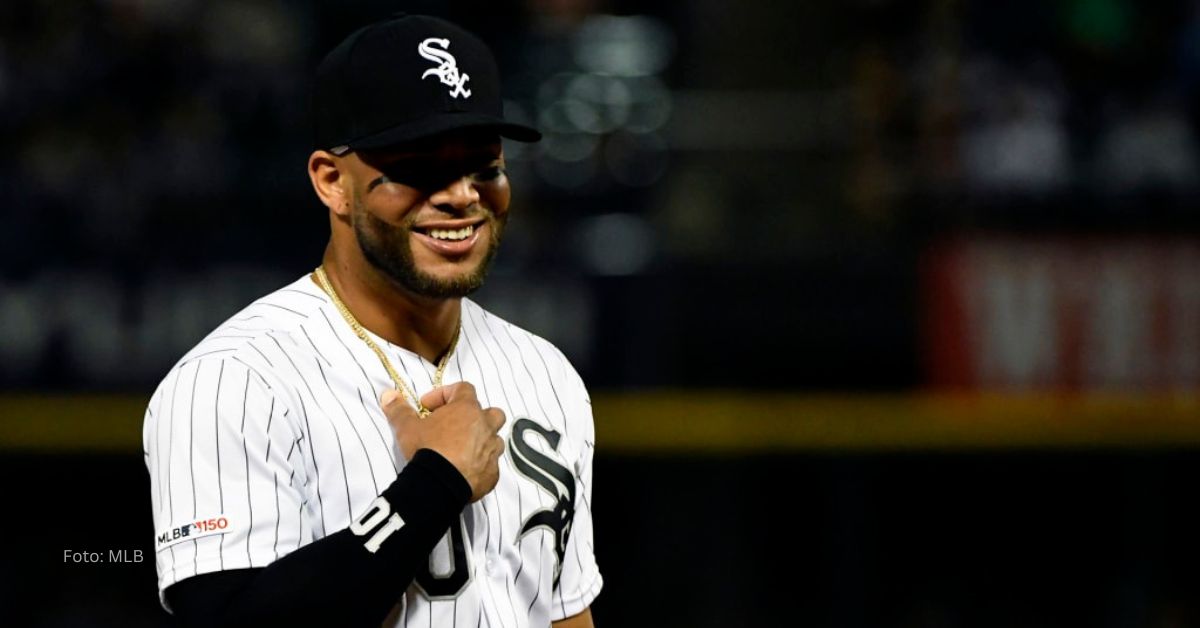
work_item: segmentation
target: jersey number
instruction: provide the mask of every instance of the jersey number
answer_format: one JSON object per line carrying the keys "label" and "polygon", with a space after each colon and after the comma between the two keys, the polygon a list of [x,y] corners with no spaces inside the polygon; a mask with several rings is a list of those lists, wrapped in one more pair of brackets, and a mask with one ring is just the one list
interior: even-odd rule
{"label": "jersey number", "polygon": [[465,588],[470,578],[470,567],[465,549],[463,520],[460,515],[457,525],[451,526],[447,533],[449,540],[448,544],[451,550],[452,566],[448,573],[433,574],[433,555],[426,563],[424,567],[416,576],[416,582],[430,598],[450,598],[457,597]]}
{"label": "jersey number", "polygon": [[[527,418],[521,418],[514,425],[509,451],[513,451],[513,462],[520,473],[537,484],[557,499],[554,507],[536,512],[526,522],[520,532],[521,537],[540,527],[549,529],[554,536],[557,561],[554,573],[554,586],[558,586],[565,552],[574,516],[575,492],[575,481],[569,469],[531,447],[525,439],[526,432],[533,432],[541,436],[551,450],[557,450],[561,436],[557,431],[548,429]],[[470,567],[464,542],[465,528],[461,515],[457,524],[448,531],[452,562],[450,572],[435,575],[432,570],[433,556],[416,577],[416,582],[430,598],[456,598],[465,588],[470,579]]]}

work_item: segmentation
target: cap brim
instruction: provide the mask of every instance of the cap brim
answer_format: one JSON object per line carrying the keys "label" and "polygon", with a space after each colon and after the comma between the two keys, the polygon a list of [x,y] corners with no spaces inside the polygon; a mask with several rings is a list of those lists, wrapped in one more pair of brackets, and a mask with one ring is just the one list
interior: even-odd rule
{"label": "cap brim", "polygon": [[345,145],[346,150],[376,149],[390,147],[447,133],[462,130],[490,130],[502,137],[524,142],[535,142],[541,139],[542,135],[539,131],[531,127],[506,121],[500,118],[472,113],[446,113],[415,122],[394,127],[354,140]]}

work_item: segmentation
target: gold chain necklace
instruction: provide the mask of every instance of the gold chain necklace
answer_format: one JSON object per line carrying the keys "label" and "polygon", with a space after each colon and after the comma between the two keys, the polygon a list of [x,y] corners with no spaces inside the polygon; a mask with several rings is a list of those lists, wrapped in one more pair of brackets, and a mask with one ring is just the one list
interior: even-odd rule
{"label": "gold chain necklace", "polygon": [[[353,315],[342,301],[333,287],[322,265],[315,270],[315,275],[321,287],[331,298],[338,311],[360,339],[371,348],[383,365],[396,387],[417,410],[421,418],[429,415],[431,411],[422,405],[419,398],[402,379],[380,347],[370,338],[365,329]],[[461,321],[460,321],[450,346],[437,365],[433,381],[434,388],[441,387],[444,372],[449,360],[455,349],[461,330]]]}

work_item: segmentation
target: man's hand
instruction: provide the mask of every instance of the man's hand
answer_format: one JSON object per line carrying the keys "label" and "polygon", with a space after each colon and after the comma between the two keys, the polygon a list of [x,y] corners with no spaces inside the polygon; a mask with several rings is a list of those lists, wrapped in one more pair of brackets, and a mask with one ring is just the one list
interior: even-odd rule
{"label": "man's hand", "polygon": [[405,459],[411,459],[417,450],[427,448],[437,452],[454,465],[472,487],[472,502],[479,500],[497,485],[499,474],[498,460],[504,449],[504,442],[496,433],[505,422],[504,412],[497,408],[482,409],[477,399],[474,387],[465,381],[433,389],[421,398],[421,403],[432,412],[424,420],[398,391],[390,390],[383,393],[381,403]]}

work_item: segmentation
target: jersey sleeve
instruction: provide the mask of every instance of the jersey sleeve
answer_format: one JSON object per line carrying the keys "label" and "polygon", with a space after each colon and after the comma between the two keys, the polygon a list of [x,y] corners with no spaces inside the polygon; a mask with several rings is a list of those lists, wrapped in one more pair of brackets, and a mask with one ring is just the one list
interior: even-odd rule
{"label": "jersey sleeve", "polygon": [[592,516],[592,465],[595,446],[595,433],[590,398],[581,379],[566,360],[562,357],[567,378],[567,389],[570,393],[566,402],[572,431],[578,430],[579,437],[576,441],[578,456],[575,462],[576,500],[574,515],[564,557],[558,586],[554,590],[551,614],[552,622],[576,615],[589,608],[601,590],[603,582],[595,557]]}
{"label": "jersey sleeve", "polygon": [[147,407],[143,435],[151,484],[159,596],[171,585],[192,576],[224,570],[263,567],[300,546],[305,535],[304,517],[303,466],[299,461],[302,439],[288,418],[289,412],[259,373],[235,359],[199,359],[178,365],[164,380]]}

